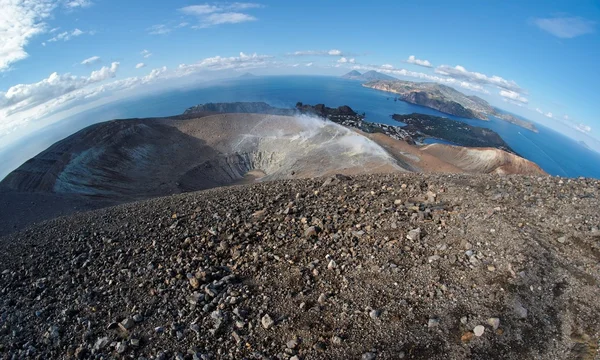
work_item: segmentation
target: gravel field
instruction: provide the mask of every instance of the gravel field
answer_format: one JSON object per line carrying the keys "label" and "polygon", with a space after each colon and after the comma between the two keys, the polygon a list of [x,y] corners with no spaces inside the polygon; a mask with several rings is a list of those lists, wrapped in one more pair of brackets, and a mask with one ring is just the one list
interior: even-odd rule
{"label": "gravel field", "polygon": [[544,176],[441,175],[405,174],[287,180],[227,187],[155,199],[54,219],[0,238],[0,359],[113,359],[493,359],[595,359],[600,357],[600,181],[588,179],[571,180]]}

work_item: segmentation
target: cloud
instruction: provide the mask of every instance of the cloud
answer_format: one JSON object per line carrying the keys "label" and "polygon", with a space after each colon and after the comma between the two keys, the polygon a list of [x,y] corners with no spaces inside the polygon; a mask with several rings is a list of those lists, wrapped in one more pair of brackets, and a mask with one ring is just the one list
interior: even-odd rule
{"label": "cloud", "polygon": [[158,24],[160,25],[154,25],[147,29],[149,34],[154,35],[162,35],[170,33],[172,30],[172,29],[163,24]]}
{"label": "cloud", "polygon": [[429,68],[431,68],[433,67],[431,63],[427,60],[422,60],[418,59],[413,55],[412,55],[405,61],[408,63],[417,65]]}
{"label": "cloud", "polygon": [[89,65],[94,64],[100,61],[101,60],[99,56],[93,56],[91,57],[86,59],[81,62],[82,65]]}
{"label": "cloud", "polygon": [[14,85],[5,92],[0,92],[0,114],[7,116],[28,109],[52,99],[104,80],[115,77],[119,64],[118,62],[113,62],[110,67],[102,67],[100,70],[92,71],[89,77],[79,77],[68,74],[61,75],[56,72],[52,73],[49,77],[36,83]]}
{"label": "cloud", "polygon": [[311,67],[313,64],[313,62],[311,62],[304,65],[307,67]]}
{"label": "cloud", "polygon": [[31,38],[44,32],[46,25],[43,20],[50,16],[52,11],[56,6],[55,2],[51,0],[30,0],[28,1],[2,1],[0,5],[1,10],[0,21],[0,72],[8,70],[11,64],[29,57],[25,49]]}
{"label": "cloud", "polygon": [[344,56],[343,52],[337,49],[333,49],[329,50],[310,50],[296,51],[292,53],[288,53],[285,55],[292,56]]}
{"label": "cloud", "polygon": [[481,73],[468,71],[463,66],[457,65],[453,67],[446,65],[442,65],[435,69],[436,73],[456,79],[469,81],[469,82],[478,84],[495,86],[502,89],[515,92],[521,94],[526,92],[514,81],[512,80],[507,80],[501,77],[495,75],[489,76]]}
{"label": "cloud", "polygon": [[183,64],[174,70],[169,70],[165,67],[154,69],[145,76],[138,76],[115,80],[109,82],[104,80],[115,77],[120,63],[114,63],[109,67],[104,67],[96,71],[91,72],[89,76],[79,77],[68,74],[61,75],[54,73],[47,78],[33,84],[23,84],[12,87],[5,92],[0,93],[0,139],[9,134],[34,122],[36,127],[44,126],[65,117],[57,113],[72,109],[79,105],[90,104],[94,101],[111,96],[115,99],[123,96],[124,92],[130,92],[141,87],[148,89],[146,85],[169,79],[191,79],[190,75],[199,74],[209,71],[245,69],[278,65],[267,55],[239,53],[239,56],[227,57],[216,56],[203,59],[196,63],[189,65]]}
{"label": "cloud", "polygon": [[203,22],[200,26],[203,27],[208,27],[216,25],[225,24],[233,24],[251,21],[255,21],[258,19],[255,17],[247,14],[234,12],[228,12],[226,13],[215,13],[211,14],[205,18]]}
{"label": "cloud", "polygon": [[88,0],[68,0],[64,5],[65,7],[70,8],[84,8],[93,5],[92,1]]}
{"label": "cloud", "polygon": [[338,60],[337,59],[337,63],[341,64],[348,63],[353,64],[355,63],[355,59],[354,58],[350,58],[342,57]]}
{"label": "cloud", "polygon": [[250,9],[255,8],[262,8],[263,5],[255,3],[243,3],[237,2],[230,4],[222,4],[212,5],[208,4],[196,5],[189,6],[179,9],[182,12],[189,15],[205,15],[220,12],[225,12],[238,11]]}
{"label": "cloud", "polygon": [[194,16],[198,18],[199,24],[194,26],[195,29],[212,27],[213,26],[225,24],[234,24],[253,21],[257,21],[257,18],[242,11],[264,7],[261,4],[253,3],[233,2],[235,3],[227,3],[205,4],[187,6],[179,9],[179,11],[186,15]]}
{"label": "cloud", "polygon": [[595,28],[596,22],[580,17],[554,17],[552,18],[540,18],[534,19],[534,24],[541,29],[559,38],[567,39],[595,32]]}
{"label": "cloud", "polygon": [[85,32],[77,28],[70,32],[66,31],[58,34],[52,38],[48,40],[48,42],[67,41],[75,37],[77,37],[86,34],[94,35],[94,32]]}
{"label": "cloud", "polygon": [[143,63],[140,63],[136,64],[135,68],[138,69],[142,68],[146,66],[147,65]]}
{"label": "cloud", "polygon": [[246,54],[241,51],[238,57],[224,57],[218,56],[206,58],[194,64],[187,65],[185,64],[179,65],[178,70],[184,73],[194,72],[202,70],[211,70],[209,71],[234,69],[253,68],[264,67],[273,63],[269,60],[273,57],[266,55],[259,55],[255,53],[251,54]]}
{"label": "cloud", "polygon": [[522,96],[518,93],[513,91],[503,90],[499,91],[499,95],[505,98],[520,102],[526,104],[529,102],[528,99]]}
{"label": "cloud", "polygon": [[145,49],[139,53],[145,58],[148,58],[152,56],[152,53],[149,51]]}
{"label": "cloud", "polygon": [[581,132],[586,133],[590,133],[592,130],[593,129],[589,126],[584,124],[579,124],[574,127]]}

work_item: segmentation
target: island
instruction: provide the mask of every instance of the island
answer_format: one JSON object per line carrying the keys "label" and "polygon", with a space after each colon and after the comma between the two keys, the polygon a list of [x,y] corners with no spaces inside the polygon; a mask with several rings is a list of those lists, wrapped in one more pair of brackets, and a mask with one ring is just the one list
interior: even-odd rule
{"label": "island", "polygon": [[354,70],[342,76],[342,78],[353,80],[357,80],[366,82],[378,80],[398,80],[391,76],[372,70],[361,74],[359,71]]}
{"label": "island", "polygon": [[363,86],[369,88],[392,93],[399,95],[399,99],[406,102],[431,108],[444,113],[465,118],[483,120],[487,121],[493,116],[500,119],[514,124],[534,132],[539,132],[534,124],[509,113],[502,112],[492,106],[485,100],[476,96],[468,96],[449,86],[431,82],[415,82],[400,80],[376,80],[364,82]]}
{"label": "island", "polygon": [[421,142],[427,138],[431,138],[445,140],[457,145],[469,147],[492,147],[516,154],[504,140],[495,131],[485,128],[472,126],[462,122],[441,117],[423,114],[414,113],[405,115],[394,114],[392,118],[407,125],[401,128],[417,142]]}

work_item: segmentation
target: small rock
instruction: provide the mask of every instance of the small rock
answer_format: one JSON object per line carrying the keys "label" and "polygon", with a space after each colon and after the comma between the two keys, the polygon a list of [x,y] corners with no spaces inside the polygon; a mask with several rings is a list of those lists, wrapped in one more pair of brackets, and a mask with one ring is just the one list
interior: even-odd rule
{"label": "small rock", "polygon": [[274,325],[274,320],[269,316],[271,315],[267,314],[263,316],[261,320],[262,325],[265,329],[269,329],[270,328]]}
{"label": "small rock", "polygon": [[321,293],[318,299],[318,303],[320,304],[324,304],[325,303],[327,299],[327,295],[323,293]]}
{"label": "small rock", "polygon": [[498,318],[489,318],[487,321],[488,325],[489,325],[495,330],[497,330],[500,324],[500,319]]}
{"label": "small rock", "polygon": [[140,344],[140,340],[136,338],[132,338],[131,340],[130,338],[130,345],[134,347],[139,347]]}
{"label": "small rock", "polygon": [[266,213],[267,210],[265,209],[257,211],[251,215],[255,218],[259,218],[263,217]]}
{"label": "small rock", "polygon": [[96,350],[100,350],[107,346],[110,342],[110,341],[108,337],[102,337],[97,340],[93,348]]}
{"label": "small rock", "polygon": [[337,336],[333,336],[331,340],[331,342],[335,345],[341,345],[343,340],[342,339],[341,337]]}
{"label": "small rock", "polygon": [[304,235],[308,238],[317,236],[317,230],[315,226],[311,226],[306,229]]}
{"label": "small rock", "polygon": [[292,349],[296,349],[296,348],[298,345],[298,341],[295,339],[291,339],[293,340],[289,340],[286,344],[287,348]]}
{"label": "small rock", "polygon": [[189,280],[190,286],[194,289],[195,289],[199,288],[200,284],[198,280],[194,277],[190,277]]}
{"label": "small rock", "polygon": [[121,342],[117,343],[115,350],[120,354],[124,353],[127,349],[127,346],[125,342]]}
{"label": "small rock", "polygon": [[559,237],[557,240],[558,242],[562,244],[566,242],[566,237],[562,236],[564,237]]}
{"label": "small rock", "polygon": [[135,325],[135,323],[133,319],[128,318],[126,319],[124,319],[120,324],[123,329],[128,330],[134,327]]}
{"label": "small rock", "polygon": [[335,269],[337,266],[336,262],[334,260],[330,260],[327,267],[330,270]]}
{"label": "small rock", "polygon": [[461,337],[461,341],[466,343],[471,341],[473,339],[474,335],[474,333],[472,332],[465,332]]}
{"label": "small rock", "polygon": [[133,316],[133,318],[134,322],[139,323],[143,321],[143,316],[141,314],[137,314]]}
{"label": "small rock", "polygon": [[439,326],[440,320],[436,318],[432,318],[428,320],[428,328],[431,328]]}
{"label": "small rock", "polygon": [[417,229],[410,230],[406,236],[408,240],[416,241],[420,240],[421,229],[419,228],[415,228]]}
{"label": "small rock", "polygon": [[516,301],[514,305],[514,310],[516,314],[519,318],[523,319],[527,317],[528,313],[527,309],[523,307],[521,303],[518,301]]}
{"label": "small rock", "polygon": [[293,356],[288,360],[300,360],[300,357],[297,355],[295,355]]}
{"label": "small rock", "polygon": [[362,354],[361,360],[375,360],[376,358],[376,354],[371,352],[367,352]]}
{"label": "small rock", "polygon": [[371,310],[369,314],[370,317],[375,320],[376,319],[378,319],[380,315],[380,311],[378,310]]}
{"label": "small rock", "polygon": [[481,325],[477,325],[479,326],[475,326],[475,329],[474,327],[473,332],[475,336],[479,337],[483,335],[485,331],[485,327]]}

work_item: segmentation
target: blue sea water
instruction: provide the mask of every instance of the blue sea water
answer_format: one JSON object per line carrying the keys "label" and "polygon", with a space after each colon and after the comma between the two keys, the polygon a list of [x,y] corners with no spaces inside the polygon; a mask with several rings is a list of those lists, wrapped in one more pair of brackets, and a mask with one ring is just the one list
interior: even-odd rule
{"label": "blue sea water", "polygon": [[263,101],[275,107],[293,107],[298,101],[309,104],[323,103],[331,107],[348,105],[360,113],[366,113],[366,120],[393,125],[400,124],[391,118],[392,113],[405,114],[415,112],[447,117],[467,123],[471,125],[489,128],[495,131],[520,155],[536,163],[550,174],[571,177],[582,176],[600,178],[600,154],[587,149],[577,142],[537,123],[538,134],[496,118],[486,121],[458,118],[424,107],[394,100],[394,94],[387,93],[363,87],[360,82],[332,77],[306,76],[272,76],[222,81],[208,86],[174,91],[119,101],[90,110],[71,119],[70,133],[96,122],[119,118],[138,118],[168,116],[182,113],[187,108],[197,104],[210,102]]}

